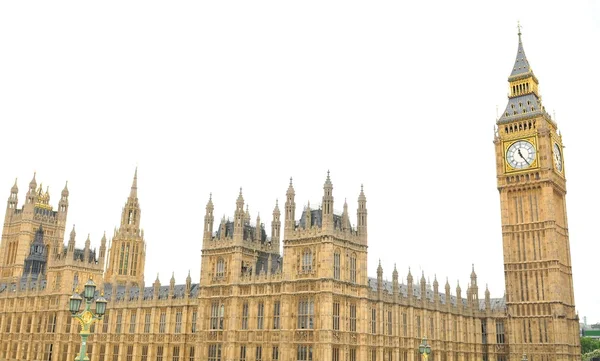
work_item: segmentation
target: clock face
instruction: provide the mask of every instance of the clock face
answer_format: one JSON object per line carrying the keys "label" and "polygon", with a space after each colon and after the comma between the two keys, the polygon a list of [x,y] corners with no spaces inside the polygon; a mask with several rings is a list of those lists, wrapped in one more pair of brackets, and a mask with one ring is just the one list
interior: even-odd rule
{"label": "clock face", "polygon": [[556,143],[554,143],[553,150],[553,157],[555,166],[558,172],[562,172],[563,168],[563,163],[561,151],[560,146]]}
{"label": "clock face", "polygon": [[524,140],[519,140],[510,146],[507,151],[506,158],[508,163],[512,168],[517,169],[524,169],[528,168],[532,166],[536,158],[536,151],[534,145],[528,141]]}

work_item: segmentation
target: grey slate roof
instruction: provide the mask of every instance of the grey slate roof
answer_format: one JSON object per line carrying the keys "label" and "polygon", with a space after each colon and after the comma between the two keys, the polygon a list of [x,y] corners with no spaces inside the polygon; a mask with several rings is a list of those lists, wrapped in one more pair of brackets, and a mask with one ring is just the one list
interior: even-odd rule
{"label": "grey slate roof", "polygon": [[[126,288],[123,284],[116,287],[116,295],[113,295],[113,288],[111,284],[104,284],[104,296],[107,300],[111,300],[116,296],[116,300],[125,301],[137,300],[141,296],[145,299],[153,299],[154,287],[146,287],[141,290],[137,287],[131,287],[128,296],[125,294]],[[174,285],[174,298],[181,299],[185,297],[186,284]],[[161,299],[168,299],[170,286],[166,285],[167,286],[160,286],[158,298]],[[194,298],[197,297],[199,289],[199,284],[191,284],[190,298]]]}
{"label": "grey slate roof", "polygon": [[534,93],[527,94],[515,97],[509,99],[507,106],[500,118],[499,123],[511,121],[541,115],[545,113],[540,100]]}
{"label": "grey slate roof", "polygon": [[521,35],[519,32],[519,39],[518,50],[514,65],[510,77],[521,75],[525,74],[531,71],[531,69],[525,54],[523,46],[521,39]]}
{"label": "grey slate roof", "polygon": [[[491,310],[502,310],[506,308],[505,303],[505,298],[498,298],[490,299]],[[422,299],[420,285],[418,284],[413,284],[413,295],[418,299]],[[408,297],[408,286],[404,284],[399,284],[399,293],[404,297]],[[434,292],[428,284],[426,290],[426,298],[433,303]],[[369,278],[368,281],[369,286],[373,291],[377,291],[377,278]],[[392,282],[388,281],[383,281],[383,289],[392,295]],[[441,304],[447,304],[445,293],[439,293]],[[450,295],[450,302],[453,306],[457,304],[457,297]],[[485,309],[485,299],[479,299],[479,309]],[[467,303],[466,298],[462,298],[462,302],[466,307]]]}

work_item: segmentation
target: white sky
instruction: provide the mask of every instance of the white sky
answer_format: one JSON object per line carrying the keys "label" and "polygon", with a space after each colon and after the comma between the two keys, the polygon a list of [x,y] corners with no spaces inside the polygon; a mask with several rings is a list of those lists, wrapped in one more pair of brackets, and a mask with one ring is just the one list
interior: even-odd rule
{"label": "white sky", "polygon": [[569,190],[567,202],[577,311],[591,322],[600,321],[600,296],[596,278],[599,247],[597,230],[600,189],[593,168],[598,157],[599,118],[597,113],[600,54],[600,2],[549,2],[501,1],[492,2],[312,1],[152,1],[54,2],[1,2],[0,7],[0,192],[7,196],[16,176],[21,204],[34,170],[39,184],[49,185],[54,206],[67,179],[71,193],[67,233],[75,223],[79,248],[90,232],[93,247],[98,247],[104,230],[111,236],[128,194],[135,166],[139,166],[139,195],[147,244],[146,285],[158,274],[165,285],[173,272],[178,283],[183,283],[189,269],[194,283],[199,280],[204,207],[212,191],[216,217],[232,216],[240,185],[254,220],[258,211],[270,234],[271,213],[277,197],[283,205],[289,177],[293,176],[299,215],[302,205],[320,203],[326,171],[331,169],[336,209],[340,210],[347,197],[353,223],[360,186],[364,182],[369,214],[369,274],[374,277],[379,258],[390,281],[394,262],[405,281],[409,265],[418,280],[422,269],[431,281],[436,273],[442,289],[447,276],[454,292],[458,278],[464,294],[473,262],[478,276],[481,298],[487,282],[493,297],[502,297],[504,290],[499,204],[492,139],[497,110],[502,113],[507,101],[507,80],[517,52],[517,20],[521,22],[526,55],[538,79],[547,111],[555,112],[565,145],[565,164]]}

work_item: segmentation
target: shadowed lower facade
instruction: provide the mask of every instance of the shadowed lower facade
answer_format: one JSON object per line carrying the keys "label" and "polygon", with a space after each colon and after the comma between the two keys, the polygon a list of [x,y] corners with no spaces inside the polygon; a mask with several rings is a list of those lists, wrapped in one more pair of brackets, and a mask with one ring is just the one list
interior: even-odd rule
{"label": "shadowed lower facade", "polygon": [[481,293],[474,267],[464,265],[471,272],[464,294],[459,284],[451,286],[447,280],[428,282],[423,275],[400,277],[395,265],[386,270],[392,281],[385,281],[383,266],[379,263],[374,279],[367,275],[368,225],[367,197],[361,186],[358,196],[358,209],[351,215],[345,203],[341,214],[334,212],[333,182],[327,173],[321,204],[296,206],[294,183],[289,182],[283,206],[276,203],[271,216],[271,229],[268,233],[259,217],[251,220],[241,189],[231,217],[215,221],[212,196],[205,208],[200,281],[194,284],[190,275],[179,285],[173,276],[165,286],[157,279],[147,288],[144,284],[146,243],[141,225],[141,208],[137,195],[137,170],[117,229],[108,243],[105,235],[98,251],[91,249],[89,236],[82,250],[75,247],[76,231],[72,230],[64,246],[69,191],[65,185],[56,211],[50,204],[50,195],[34,179],[30,182],[24,205],[18,209],[18,189],[16,181],[9,196],[0,246],[0,360],[73,360],[78,353],[81,338],[68,310],[68,298],[91,277],[109,302],[104,320],[94,325],[87,351],[93,361],[265,361],[269,360],[394,361],[419,361],[418,345],[427,337],[433,361],[518,361],[526,354],[529,361],[579,360],[578,319],[575,315],[565,201],[566,191],[561,139],[556,124],[544,110],[537,89],[537,81],[526,59],[520,35],[517,58],[509,79],[510,95],[506,110],[498,120],[495,138],[498,188],[501,200],[506,292],[503,298],[491,298],[487,288]]}

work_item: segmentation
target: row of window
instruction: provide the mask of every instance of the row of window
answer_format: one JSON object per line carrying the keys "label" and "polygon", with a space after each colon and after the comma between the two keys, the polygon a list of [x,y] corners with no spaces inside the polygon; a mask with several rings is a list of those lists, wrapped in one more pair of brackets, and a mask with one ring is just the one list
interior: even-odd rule
{"label": "row of window", "polygon": [[[458,342],[458,336],[462,330],[466,339],[468,330],[464,326],[459,331],[459,324],[455,318],[450,322],[443,316],[440,321],[439,335],[436,336],[433,317],[423,318],[417,314],[415,318],[416,337],[420,338],[426,335],[431,338],[450,339]],[[134,335],[138,326],[137,312],[133,311],[129,314],[129,319],[125,321],[123,310],[117,310],[114,329],[110,329],[110,314],[106,314],[102,322],[102,333],[113,331],[117,334],[127,332]],[[315,311],[314,300],[309,298],[299,300],[297,311],[297,329],[314,329]],[[28,316],[24,325],[19,314],[15,317],[5,317],[4,328],[5,333],[13,332],[18,333],[22,331],[28,333],[34,332],[33,321],[33,316]],[[214,301],[211,308],[210,326],[212,330],[224,330],[224,305]],[[40,317],[35,326],[35,332],[40,333],[44,328],[47,333],[56,333],[56,327],[57,313],[49,313],[45,319],[46,323],[45,328],[42,322],[44,318]],[[349,304],[348,331],[357,332],[357,311],[356,304]],[[273,305],[272,329],[281,329],[281,303],[277,300]],[[341,330],[340,303],[334,301],[332,312],[332,324],[333,330]],[[256,329],[265,329],[265,303],[260,301],[257,305]],[[386,309],[385,314],[383,333],[389,336],[393,335],[393,313]],[[505,344],[505,333],[503,320],[496,320],[496,344]],[[154,332],[151,321],[151,311],[145,311],[143,322],[139,326],[144,333]],[[249,305],[246,301],[242,306],[241,329],[245,330],[249,329]],[[183,333],[183,312],[179,310],[175,312],[174,334]],[[377,310],[372,308],[370,314],[370,333],[378,334],[378,323]],[[159,313],[158,333],[167,333],[166,310]],[[548,342],[548,336],[547,325],[545,321],[539,324],[539,332],[540,342]],[[401,328],[403,336],[408,336],[408,321],[406,313],[401,313]],[[191,333],[195,333],[197,329],[197,312],[192,312],[189,324]],[[487,322],[483,319],[481,325],[482,330],[481,335],[483,344],[487,344]],[[66,317],[65,332],[70,334],[72,322],[71,317]],[[531,326],[523,323],[524,332],[531,341]],[[16,325],[13,330],[12,323],[13,319]],[[94,333],[95,323],[90,331]]]}

